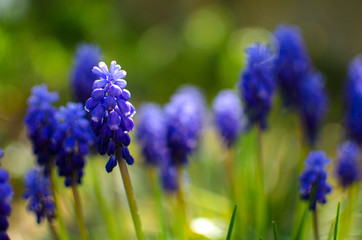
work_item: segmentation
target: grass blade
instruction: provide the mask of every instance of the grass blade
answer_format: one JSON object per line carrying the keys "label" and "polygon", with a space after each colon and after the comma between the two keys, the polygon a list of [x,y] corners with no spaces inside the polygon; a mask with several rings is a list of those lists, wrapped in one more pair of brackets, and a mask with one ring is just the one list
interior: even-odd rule
{"label": "grass blade", "polygon": [[309,212],[309,210],[307,207],[306,209],[301,222],[299,226],[297,234],[295,238],[295,240],[297,240],[301,239],[301,237],[305,223],[307,219],[307,216]]}
{"label": "grass blade", "polygon": [[227,235],[226,240],[230,240],[231,238],[231,236],[232,232],[235,219],[236,211],[237,209],[237,205],[235,205],[231,219],[228,230],[228,234]]}
{"label": "grass blade", "polygon": [[340,202],[338,202],[338,204],[336,218],[335,226],[334,231],[334,240],[338,239],[337,238],[338,226],[339,219],[340,207]]}
{"label": "grass blade", "polygon": [[333,232],[334,222],[332,222],[329,232],[327,240],[331,240],[333,235]]}
{"label": "grass blade", "polygon": [[274,240],[278,240],[278,237],[276,224],[273,220],[272,222],[274,235]]}

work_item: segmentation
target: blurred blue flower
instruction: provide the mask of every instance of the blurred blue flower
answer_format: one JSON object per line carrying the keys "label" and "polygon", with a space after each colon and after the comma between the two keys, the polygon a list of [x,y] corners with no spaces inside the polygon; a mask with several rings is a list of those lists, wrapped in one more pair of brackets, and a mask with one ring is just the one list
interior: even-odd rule
{"label": "blurred blue flower", "polygon": [[[8,182],[9,178],[9,176],[8,172],[4,169],[0,167],[0,239],[2,240],[6,240],[10,239],[6,232],[9,226],[9,221],[8,223],[7,217],[9,217],[11,213],[11,207],[10,202],[12,198],[13,194],[13,192],[12,188]],[[0,150],[0,157],[1,159],[3,155],[3,151],[1,148]]]}
{"label": "blurred blue flower", "polygon": [[151,103],[148,103],[141,106],[138,112],[137,124],[137,128],[136,135],[143,155],[145,159],[145,164],[153,166],[158,166],[164,162],[169,158],[169,153],[167,145],[167,127],[165,117],[162,108],[155,104]]}
{"label": "blurred blue flower", "polygon": [[26,172],[25,177],[24,175],[25,192],[23,196],[24,200],[29,200],[28,206],[28,210],[34,212],[37,218],[37,222],[39,225],[44,217],[50,222],[55,218],[55,206],[52,195],[50,187],[50,181],[48,177],[44,176],[39,168],[32,168]]}
{"label": "blurred blue flower", "polygon": [[239,88],[245,107],[245,111],[251,125],[258,124],[261,129],[265,129],[267,126],[267,117],[271,108],[273,94],[275,87],[275,75],[274,71],[275,67],[275,58],[269,46],[261,43],[255,43],[247,48],[246,52],[248,56],[247,60],[247,64],[244,70],[243,70],[241,78],[239,82]]}
{"label": "blurred blue flower", "polygon": [[275,41],[274,44],[278,51],[278,55],[276,61],[276,74],[279,87],[285,105],[290,106],[300,105],[298,104],[304,99],[299,97],[298,87],[301,81],[303,81],[304,77],[311,69],[311,61],[309,57],[299,28],[291,25],[279,25],[274,32]]}
{"label": "blurred blue flower", "polygon": [[238,138],[244,126],[245,122],[243,111],[239,97],[233,90],[221,90],[215,98],[213,102],[214,121],[217,129],[220,135],[224,141],[227,147],[231,147],[235,142]]}
{"label": "blurred blue flower", "polygon": [[326,195],[331,192],[332,188],[326,181],[328,173],[324,167],[329,164],[330,160],[323,151],[311,151],[305,161],[306,166],[303,172],[299,178],[300,182],[300,186],[299,190],[301,199],[309,201],[309,208],[314,211],[316,210],[317,202],[324,204],[326,201]]}
{"label": "blurred blue flower", "polygon": [[360,144],[362,144],[362,55],[358,55],[349,65],[347,79],[345,89],[346,113],[346,124],[347,132],[350,138],[354,140]]}
{"label": "blurred blue flower", "polygon": [[55,117],[56,108],[51,104],[58,100],[58,94],[55,92],[49,92],[47,87],[44,83],[44,85],[34,86],[31,91],[32,95],[27,99],[28,107],[27,112],[25,118],[25,123],[27,127],[29,137],[32,143],[33,151],[37,157],[37,161],[40,166],[44,166],[45,172],[47,175],[49,172],[49,168],[52,164],[52,158],[55,152],[55,148],[51,141],[51,138],[53,134],[56,122]]}
{"label": "blurred blue flower", "polygon": [[336,168],[336,172],[337,178],[340,184],[341,185],[346,188],[356,182],[360,180],[360,165],[359,167],[360,151],[358,145],[352,141],[348,141],[340,145],[338,149],[338,155]]}
{"label": "blurred blue flower", "polygon": [[109,71],[107,66],[104,62],[100,62],[98,67],[94,67],[92,71],[100,78],[93,83],[93,91],[90,98],[87,100],[85,108],[88,112],[91,112],[91,124],[97,138],[98,150],[101,155],[106,154],[107,153],[110,157],[106,165],[106,171],[111,172],[116,165],[117,167],[117,160],[115,155],[116,147],[120,148],[122,158],[130,165],[134,163],[134,160],[129,151],[128,146],[131,140],[128,132],[132,131],[134,127],[134,123],[132,118],[136,112],[134,107],[129,101],[131,95],[129,91],[125,89],[127,82],[123,79],[127,73],[121,69],[120,65],[117,65],[116,61],[112,61]]}
{"label": "blurred blue flower", "polygon": [[93,133],[89,122],[85,117],[86,112],[85,112],[81,103],[67,103],[66,107],[60,107],[56,114],[57,125],[53,135],[53,141],[57,149],[56,163],[59,175],[65,177],[65,186],[71,186],[72,182],[75,181],[79,184],[81,183],[81,179],[83,175],[83,170],[85,163],[85,155],[87,155],[89,151],[89,147],[93,141]]}
{"label": "blurred blue flower", "polygon": [[166,163],[161,168],[161,180],[162,186],[165,191],[170,193],[174,193],[178,191],[179,185],[179,177],[178,172],[176,167]]}
{"label": "blurred blue flower", "polygon": [[188,161],[187,157],[197,146],[198,142],[204,123],[206,111],[205,103],[203,95],[198,88],[191,86],[183,86],[173,95],[169,103],[165,107],[166,119],[168,128],[167,133],[168,145],[170,152],[172,165],[186,165]]}
{"label": "blurred blue flower", "polygon": [[101,59],[102,53],[100,49],[97,45],[91,44],[81,43],[83,44],[78,45],[74,58],[73,63],[73,68],[71,74],[71,81],[73,93],[75,100],[80,102],[85,103],[91,95],[92,91],[93,82],[97,79],[97,75],[92,72],[93,67],[99,63]]}
{"label": "blurred blue flower", "polygon": [[318,73],[310,73],[304,76],[304,80],[300,82],[299,91],[299,95],[301,100],[299,102],[298,109],[301,120],[304,130],[304,134],[307,141],[308,141],[309,145],[313,146],[316,140],[319,129],[323,119],[324,119],[328,109],[328,96],[325,90],[324,85],[324,79],[322,74],[317,72]]}

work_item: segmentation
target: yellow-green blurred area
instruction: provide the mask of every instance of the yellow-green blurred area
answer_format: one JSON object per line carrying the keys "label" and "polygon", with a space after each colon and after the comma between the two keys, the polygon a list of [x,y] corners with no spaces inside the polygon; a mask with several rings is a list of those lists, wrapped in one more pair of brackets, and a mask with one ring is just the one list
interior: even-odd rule
{"label": "yellow-green blurred area", "polygon": [[[330,111],[321,132],[318,149],[325,150],[330,157],[334,157],[336,147],[344,136],[343,123],[343,103],[342,88],[346,73],[346,66],[353,57],[362,51],[362,31],[360,27],[362,2],[357,0],[340,1],[284,0],[268,1],[264,0],[252,1],[202,1],[180,0],[174,1],[148,0],[120,1],[114,0],[95,1],[89,0],[0,0],[0,143],[6,152],[1,165],[10,172],[12,184],[15,192],[9,234],[12,239],[51,239],[46,223],[37,226],[34,215],[26,211],[25,203],[21,198],[23,190],[23,173],[35,163],[23,123],[24,116],[31,87],[37,84],[46,83],[51,91],[59,91],[61,105],[72,99],[69,79],[73,55],[77,45],[82,42],[97,43],[103,51],[105,62],[116,60],[128,73],[126,80],[136,109],[142,102],[150,101],[165,104],[178,86],[187,83],[198,85],[204,90],[209,104],[220,89],[235,88],[244,62],[244,48],[255,41],[269,41],[273,30],[280,23],[294,24],[300,27],[315,67],[324,73],[327,80],[326,84],[330,99]],[[290,239],[295,232],[306,205],[298,200],[298,189],[297,175],[301,172],[301,159],[307,155],[299,143],[300,133],[294,116],[275,105],[270,120],[270,126],[263,139],[265,182],[271,208],[268,213],[277,224],[281,239]],[[185,195],[192,239],[225,239],[233,205],[228,194],[224,163],[225,153],[210,124],[205,130],[199,149],[191,158],[185,179]],[[119,171],[107,174],[104,168],[106,161],[101,157],[92,157],[86,166],[84,183],[80,188],[87,225],[92,239],[108,239],[107,230],[116,231],[119,239],[136,239]],[[263,212],[258,216],[246,216],[255,206],[253,192],[253,171],[256,159],[255,144],[255,133],[251,132],[241,138],[234,151],[234,168],[236,192],[240,200],[238,208],[234,239],[241,239],[240,231],[252,237],[256,234],[251,223],[245,221],[263,218]],[[130,169],[132,179],[145,232],[149,239],[157,239],[159,229],[152,192],[136,141],[132,141],[131,151],[137,161]],[[334,190],[320,213],[321,236],[325,239],[335,215],[337,202],[341,201],[344,210],[348,194],[339,189],[332,176]],[[71,239],[79,237],[73,209],[71,191],[62,187],[62,210]],[[174,196],[165,196],[167,217],[171,227],[174,220],[173,212]],[[353,223],[361,223],[361,205],[350,218]],[[311,225],[309,217],[305,232],[305,239],[311,239]],[[271,222],[267,222],[267,239],[271,239]],[[358,235],[357,228],[351,227],[350,237]],[[107,227],[105,220],[108,216],[114,225]],[[109,212],[104,217],[101,212]],[[333,177],[333,165],[330,170]]]}

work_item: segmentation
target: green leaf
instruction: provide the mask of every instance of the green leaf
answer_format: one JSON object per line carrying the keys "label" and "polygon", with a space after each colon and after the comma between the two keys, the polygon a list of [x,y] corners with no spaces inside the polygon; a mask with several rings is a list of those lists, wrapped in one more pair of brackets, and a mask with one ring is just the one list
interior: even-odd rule
{"label": "green leaf", "polygon": [[229,227],[228,232],[226,239],[226,240],[230,240],[231,238],[231,236],[232,232],[235,219],[236,212],[237,208],[237,205],[235,205],[231,219]]}
{"label": "green leaf", "polygon": [[331,240],[333,235],[333,232],[334,222],[332,222],[329,232],[327,240]]}
{"label": "green leaf", "polygon": [[340,207],[340,202],[338,202],[338,204],[336,218],[335,226],[334,231],[334,240],[338,239],[337,238],[338,226],[339,219]]}
{"label": "green leaf", "polygon": [[295,238],[295,240],[297,240],[301,239],[302,232],[306,221],[307,220],[307,216],[309,212],[309,208],[306,209],[301,222],[299,226],[297,234]]}
{"label": "green leaf", "polygon": [[278,237],[276,224],[273,220],[272,222],[274,235],[274,240],[278,240]]}

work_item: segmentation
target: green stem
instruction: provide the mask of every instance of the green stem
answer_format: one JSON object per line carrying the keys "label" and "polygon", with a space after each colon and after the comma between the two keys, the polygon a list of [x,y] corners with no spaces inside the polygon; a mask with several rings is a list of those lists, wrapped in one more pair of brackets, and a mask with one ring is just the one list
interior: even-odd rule
{"label": "green stem", "polygon": [[168,239],[167,236],[167,226],[163,204],[163,195],[162,190],[158,176],[156,169],[152,168],[148,168],[147,170],[150,181],[151,184],[152,182],[152,187],[154,196],[156,203],[158,217],[161,230],[161,239],[165,240]]}
{"label": "green stem", "polygon": [[318,224],[318,219],[317,210],[314,210],[312,216],[313,214],[313,231],[315,240],[319,240]]}
{"label": "green stem", "polygon": [[72,190],[74,198],[76,216],[82,240],[86,240],[88,239],[88,235],[86,227],[84,220],[81,203],[80,196],[77,188],[77,184],[75,180],[75,177],[73,177],[72,182]]}
{"label": "green stem", "polygon": [[50,177],[51,187],[54,199],[54,201],[56,209],[56,218],[59,225],[59,236],[61,240],[69,240],[69,239],[65,225],[63,216],[62,216],[61,212],[59,199],[57,193],[57,187],[55,181],[55,176],[53,167],[50,167]]}
{"label": "green stem", "polygon": [[176,200],[177,200],[178,217],[179,221],[180,238],[185,240],[188,239],[187,236],[188,228],[185,204],[184,192],[183,185],[183,176],[182,167],[180,166],[178,166],[179,188],[177,192]]}
{"label": "green stem", "polygon": [[99,207],[101,211],[103,219],[106,224],[107,231],[110,239],[118,240],[119,238],[117,231],[116,222],[114,218],[113,212],[109,207],[109,205],[103,195],[99,185],[99,181],[98,176],[95,165],[97,163],[93,162],[92,165],[93,177],[92,177],[94,181],[94,188]]}
{"label": "green stem", "polygon": [[60,239],[57,232],[56,228],[52,220],[53,219],[49,219],[48,217],[48,222],[49,228],[53,236],[53,238],[54,240],[58,240]]}
{"label": "green stem", "polygon": [[[225,165],[226,175],[228,182],[230,190],[230,197],[232,201],[235,201],[235,192],[234,179],[233,168],[234,170],[233,161],[233,154],[232,149],[228,148],[226,150]],[[232,202],[232,206],[234,209],[234,206],[235,202]]]}
{"label": "green stem", "polygon": [[269,204],[267,200],[265,190],[264,175],[264,165],[263,150],[263,146],[262,130],[259,126],[258,130],[257,135],[258,157],[258,162],[256,165],[256,181],[260,187],[256,188],[257,194],[256,193],[257,198],[256,200],[258,203],[256,218],[256,223],[257,235],[260,236],[264,236],[267,226],[267,222],[270,222],[267,216],[268,216],[268,204]]}
{"label": "green stem", "polygon": [[121,157],[121,153],[120,148],[117,148],[117,159],[119,167],[123,181],[131,213],[133,220],[136,233],[139,240],[145,240],[144,235],[142,229],[140,217],[138,211],[135,197],[132,186],[131,181],[126,163]]}

